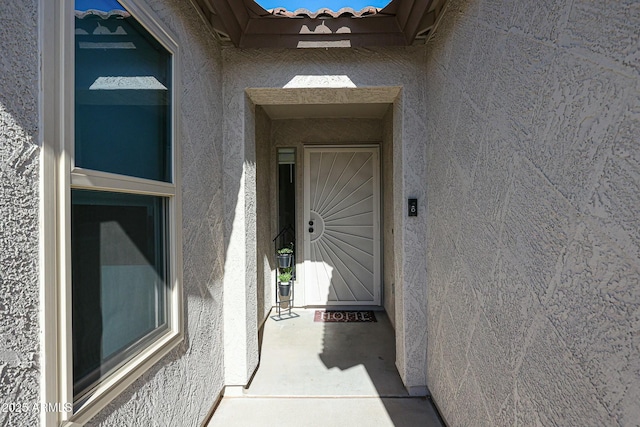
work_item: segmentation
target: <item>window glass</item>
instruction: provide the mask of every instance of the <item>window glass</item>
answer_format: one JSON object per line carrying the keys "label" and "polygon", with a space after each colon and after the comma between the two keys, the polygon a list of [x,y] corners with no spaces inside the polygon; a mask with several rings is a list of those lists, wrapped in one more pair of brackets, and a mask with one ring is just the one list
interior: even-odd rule
{"label": "window glass", "polygon": [[135,354],[146,338],[164,328],[167,320],[166,303],[168,286],[166,265],[167,243],[164,209],[165,201],[162,197],[81,190],[72,190],[71,236],[72,258],[72,313],[74,392],[85,390],[113,367]]}
{"label": "window glass", "polygon": [[171,181],[171,54],[159,43],[118,3],[113,0],[77,0],[75,20],[75,166],[84,168],[167,182]]}
{"label": "window glass", "polygon": [[296,152],[294,148],[278,148],[278,221],[279,231],[286,229],[289,231],[281,234],[280,241],[275,243],[280,247],[290,247],[295,239],[295,189],[296,191],[295,180],[296,169],[295,158]]}
{"label": "window glass", "polygon": [[[165,354],[181,339],[183,328],[175,297],[180,290],[181,265],[180,236],[176,219],[180,214],[178,182],[172,177],[174,157],[173,98],[175,78],[170,72],[179,50],[173,38],[160,27],[160,21],[142,4],[135,4],[136,18],[117,0],[75,0],[74,47],[74,89],[73,140],[64,142],[73,154],[69,167],[71,191],[70,212],[70,285],[64,287],[63,302],[71,293],[70,326],[65,320],[62,326],[70,335],[72,375],[73,390],[64,388],[64,395],[73,394],[74,413],[82,412],[86,402],[104,402],[112,389],[104,379],[122,373],[118,384],[128,384],[140,374],[138,368],[147,361]],[[98,172],[114,173],[121,177],[102,175],[97,187],[94,180],[77,178],[98,176]],[[86,407],[89,413],[99,407],[92,404]]]}

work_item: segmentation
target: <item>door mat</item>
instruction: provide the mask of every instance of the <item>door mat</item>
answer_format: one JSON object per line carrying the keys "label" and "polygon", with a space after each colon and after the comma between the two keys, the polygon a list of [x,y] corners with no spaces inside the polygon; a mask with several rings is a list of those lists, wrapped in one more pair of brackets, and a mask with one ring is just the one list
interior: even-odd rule
{"label": "door mat", "polygon": [[314,322],[377,322],[375,315],[373,311],[335,311],[315,310]]}

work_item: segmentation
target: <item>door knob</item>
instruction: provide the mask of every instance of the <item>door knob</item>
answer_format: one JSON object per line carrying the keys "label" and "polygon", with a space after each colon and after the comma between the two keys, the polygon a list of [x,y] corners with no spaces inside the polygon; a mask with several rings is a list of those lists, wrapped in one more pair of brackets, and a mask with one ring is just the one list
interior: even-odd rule
{"label": "door knob", "polygon": [[314,229],[313,227],[309,227],[309,232],[312,233],[313,233]]}
{"label": "door knob", "polygon": [[313,226],[314,225],[314,221],[312,220],[310,220],[309,223],[310,226]]}

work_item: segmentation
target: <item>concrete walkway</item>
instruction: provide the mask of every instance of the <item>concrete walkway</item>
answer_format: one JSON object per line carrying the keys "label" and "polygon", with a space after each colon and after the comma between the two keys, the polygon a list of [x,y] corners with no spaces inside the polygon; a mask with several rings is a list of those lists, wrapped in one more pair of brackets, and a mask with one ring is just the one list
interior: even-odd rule
{"label": "concrete walkway", "polygon": [[361,426],[407,426],[442,427],[437,413],[428,399],[408,396],[395,367],[394,333],[385,312],[376,312],[377,323],[321,323],[313,321],[315,310],[295,308],[292,318],[272,316],[265,323],[262,343],[260,366],[249,388],[223,398],[208,426],[212,427],[241,426],[323,426],[338,424],[352,427]]}

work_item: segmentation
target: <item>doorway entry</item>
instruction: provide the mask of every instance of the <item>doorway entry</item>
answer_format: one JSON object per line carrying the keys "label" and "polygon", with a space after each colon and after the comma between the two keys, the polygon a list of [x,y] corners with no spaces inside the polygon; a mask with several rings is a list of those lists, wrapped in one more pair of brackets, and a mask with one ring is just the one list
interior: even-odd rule
{"label": "doorway entry", "polygon": [[304,146],[304,227],[302,231],[304,244],[305,293],[306,305],[313,306],[324,305],[376,306],[381,304],[380,243],[380,184],[379,145],[342,145],[338,146]]}

